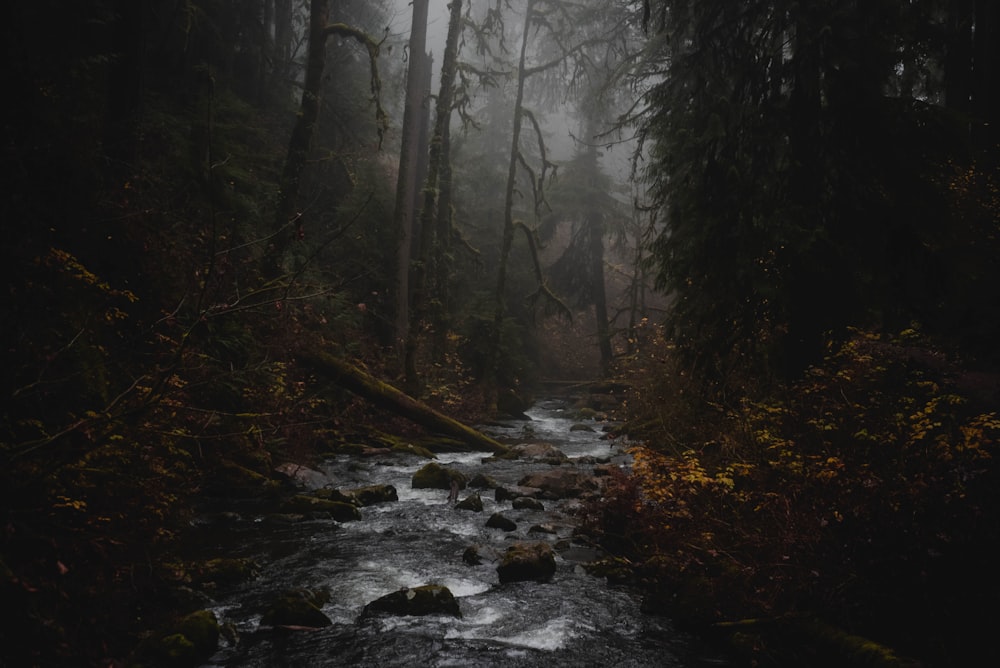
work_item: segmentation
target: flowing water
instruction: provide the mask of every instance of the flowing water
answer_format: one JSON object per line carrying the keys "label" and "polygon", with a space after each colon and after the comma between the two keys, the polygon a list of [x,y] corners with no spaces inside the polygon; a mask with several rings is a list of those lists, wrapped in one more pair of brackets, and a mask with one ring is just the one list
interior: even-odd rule
{"label": "flowing water", "polygon": [[[218,595],[211,605],[221,622],[235,629],[239,639],[222,648],[207,665],[232,667],[393,666],[685,666],[728,665],[722,656],[674,629],[666,618],[641,614],[639,593],[587,574],[579,562],[594,555],[592,549],[565,549],[574,526],[576,501],[543,501],[546,510],[512,510],[510,502],[496,503],[492,490],[482,490],[483,513],[455,509],[445,490],[411,489],[410,478],[427,460],[395,452],[372,460],[344,456],[327,461],[308,486],[346,489],[373,484],[392,484],[400,500],[362,508],[362,521],[342,523],[320,520],[280,523],[247,509],[223,523],[205,523],[198,538],[202,556],[250,557],[261,567],[257,579]],[[599,432],[569,431],[573,422],[559,399],[538,403],[525,419],[482,428],[499,439],[529,436],[532,441],[551,442],[572,458],[598,458],[627,466],[627,456]],[[463,552],[472,544],[500,552],[513,540],[563,541],[557,548],[557,570],[550,582],[499,583],[494,561],[471,567],[462,560]],[[387,593],[422,584],[445,584],[458,599],[463,617],[437,616],[358,619],[364,605]],[[300,588],[328,590],[331,600],[321,608],[334,625],[311,631],[282,631],[259,626],[260,615],[277,592]],[[438,462],[472,476],[481,472],[506,485],[515,485],[525,474],[550,468],[531,461],[485,461],[484,453],[438,453]],[[485,527],[488,517],[498,510],[519,525],[512,533]],[[530,527],[544,523],[555,526],[556,534],[527,533]],[[590,461],[567,465],[594,468]],[[462,490],[460,499],[474,490]]]}

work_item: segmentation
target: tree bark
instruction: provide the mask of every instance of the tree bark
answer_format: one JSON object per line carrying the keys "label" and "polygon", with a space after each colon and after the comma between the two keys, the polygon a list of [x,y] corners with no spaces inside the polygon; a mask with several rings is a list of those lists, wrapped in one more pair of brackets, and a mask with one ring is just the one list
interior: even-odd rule
{"label": "tree bark", "polygon": [[595,312],[598,346],[600,354],[602,376],[606,377],[610,374],[613,362],[613,352],[611,344],[611,330],[608,316],[604,266],[604,248],[603,243],[604,227],[601,214],[593,211],[588,217],[590,250],[589,258],[592,263],[590,277],[593,282],[592,288]]}
{"label": "tree bark", "polygon": [[311,0],[308,53],[304,84],[299,113],[291,135],[287,157],[281,179],[279,197],[275,217],[275,234],[266,259],[270,266],[265,266],[265,278],[272,279],[281,274],[283,257],[294,236],[302,234],[301,222],[295,214],[295,204],[299,189],[299,181],[306,162],[320,106],[320,93],[326,53],[326,29],[329,10],[329,0]]}
{"label": "tree bark", "polygon": [[432,431],[455,438],[478,450],[499,453],[506,452],[507,448],[502,444],[480,432],[443,414],[392,386],[379,380],[355,366],[325,353],[310,353],[299,356],[302,362],[318,371],[338,385],[370,401],[375,405],[404,417]]}
{"label": "tree bark", "polygon": [[419,342],[420,324],[425,312],[427,275],[427,267],[430,261],[435,240],[435,220],[438,201],[438,185],[443,163],[449,158],[444,151],[448,126],[450,122],[457,64],[458,40],[461,29],[462,0],[452,0],[450,18],[436,107],[435,125],[429,147],[428,171],[423,193],[423,202],[420,217],[420,242],[417,261],[413,268],[413,286],[411,319],[406,339],[404,365],[406,389],[415,394],[419,391],[420,382],[416,367],[416,356]]}
{"label": "tree bark", "polygon": [[410,286],[409,279],[415,214],[414,205],[417,184],[416,177],[419,158],[419,123],[423,117],[421,108],[424,94],[422,83],[424,79],[422,69],[426,56],[426,35],[428,8],[428,0],[414,0],[408,51],[410,60],[408,71],[394,213],[394,224],[399,234],[397,253],[396,338],[400,354],[407,338],[410,321]]}
{"label": "tree bark", "polygon": [[499,372],[501,335],[504,316],[506,311],[505,298],[507,264],[512,246],[514,234],[513,205],[518,161],[520,153],[520,137],[522,126],[522,111],[526,77],[526,56],[531,24],[532,15],[535,4],[534,0],[527,0],[517,75],[517,85],[513,115],[513,125],[505,197],[503,234],[495,288],[494,323],[489,348],[488,383],[495,385]]}

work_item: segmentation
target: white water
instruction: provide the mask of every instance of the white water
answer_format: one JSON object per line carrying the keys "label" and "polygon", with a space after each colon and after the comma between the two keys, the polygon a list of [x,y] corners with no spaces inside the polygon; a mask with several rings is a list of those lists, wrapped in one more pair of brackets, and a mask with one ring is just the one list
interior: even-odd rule
{"label": "white water", "polygon": [[[316,666],[683,666],[719,665],[718,655],[700,647],[671,627],[669,620],[641,614],[638,594],[589,575],[574,561],[557,557],[557,572],[550,582],[500,583],[493,562],[471,567],[462,560],[462,552],[473,544],[499,553],[511,540],[544,540],[567,545],[575,522],[575,501],[544,501],[545,511],[513,510],[508,502],[496,503],[492,490],[480,490],[484,512],[457,511],[447,500],[448,491],[411,489],[410,478],[427,461],[411,455],[393,455],[372,462],[343,457],[328,461],[323,472],[330,487],[349,488],[378,483],[395,485],[400,500],[363,508],[361,521],[341,524],[323,519],[276,526],[247,511],[240,523],[207,531],[205,551],[216,556],[250,557],[262,566],[259,579],[217,597],[213,610],[240,633],[239,642],[220,651],[207,666],[247,667]],[[610,457],[624,466],[626,459],[599,431],[569,431],[574,420],[554,401],[528,411],[530,419],[488,428],[499,438],[531,433],[532,440],[554,443],[570,457]],[[290,633],[259,628],[260,615],[272,595],[293,588],[327,589],[331,600],[322,610],[334,623],[327,629]],[[365,605],[386,593],[424,584],[446,585],[459,601],[462,619],[440,616],[357,619]],[[548,469],[547,465],[521,461],[484,461],[483,453],[439,454],[437,462],[472,475],[480,471],[507,485],[515,485],[525,473]],[[487,518],[497,510],[517,522],[518,530],[508,533],[484,527]],[[559,527],[557,535],[527,534],[528,527],[544,522]]]}

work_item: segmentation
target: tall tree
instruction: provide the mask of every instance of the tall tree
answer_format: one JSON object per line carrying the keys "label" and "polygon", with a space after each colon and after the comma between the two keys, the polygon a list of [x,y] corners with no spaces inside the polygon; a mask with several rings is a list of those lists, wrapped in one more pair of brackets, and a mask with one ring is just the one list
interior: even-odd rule
{"label": "tall tree", "polygon": [[[531,189],[534,214],[544,206],[544,190],[547,178],[555,165],[548,158],[540,126],[531,111],[525,105],[525,87],[530,78],[564,64],[571,54],[579,52],[581,43],[566,43],[568,36],[559,32],[572,30],[572,20],[568,5],[558,0],[526,0],[517,67],[515,74],[515,93],[512,113],[513,117],[505,190],[502,238],[494,294],[494,316],[493,327],[490,334],[488,372],[490,382],[496,382],[501,361],[501,339],[506,311],[506,286],[509,260],[516,230],[522,229],[528,242],[537,279],[537,288],[531,299],[545,299],[555,304],[565,312],[569,312],[548,288],[543,278],[536,251],[534,233],[525,222],[514,219],[514,205],[519,169],[526,171],[528,185]],[[539,31],[548,32],[559,51],[552,59],[534,64],[529,64],[529,45],[531,36]],[[525,119],[529,121],[538,142],[540,164],[536,172],[528,163],[520,142]]]}
{"label": "tall tree", "polygon": [[914,319],[933,321],[941,299],[940,286],[930,279],[940,258],[933,255],[946,205],[948,160],[954,156],[953,128],[926,84],[900,98],[900,72],[932,71],[941,54],[920,45],[924,33],[935,26],[937,13],[926,5],[880,0],[868,3],[761,1],[738,3],[667,0],[644,3],[648,27],[663,34],[650,41],[648,56],[665,74],[643,97],[648,109],[641,130],[655,140],[647,174],[666,216],[666,228],[654,244],[661,284],[676,297],[671,321],[674,338],[712,382],[725,382],[734,369],[796,373],[820,354],[825,341],[851,325],[883,323],[891,327]]}
{"label": "tall tree", "polygon": [[321,90],[326,54],[326,41],[331,34],[353,39],[364,46],[368,53],[371,70],[371,79],[379,136],[384,130],[386,121],[380,98],[380,83],[377,64],[379,45],[372,37],[357,29],[342,23],[328,24],[329,0],[311,0],[308,54],[300,110],[294,125],[282,174],[275,216],[275,230],[265,260],[265,277],[273,279],[280,275],[285,251],[295,238],[304,236],[304,224],[301,213],[296,212],[296,201],[299,191],[299,180],[306,165],[320,108]]}
{"label": "tall tree", "polygon": [[[420,383],[416,366],[416,358],[420,333],[420,324],[426,312],[428,266],[432,259],[434,244],[444,244],[451,230],[440,236],[441,228],[437,223],[439,200],[439,182],[449,160],[447,140],[452,112],[458,55],[459,37],[462,26],[462,0],[451,0],[448,30],[436,106],[435,122],[430,144],[427,176],[423,191],[423,203],[420,215],[420,241],[418,255],[413,267],[413,297],[410,323],[406,339],[404,365],[406,388],[412,393],[419,393]],[[442,327],[443,323],[437,322],[437,326]]]}
{"label": "tall tree", "polygon": [[424,71],[428,66],[426,54],[426,36],[428,12],[428,0],[414,0],[408,49],[409,65],[407,72],[405,101],[398,172],[394,223],[399,232],[399,244],[397,251],[396,338],[398,347],[402,348],[407,340],[410,321],[410,301],[411,295],[410,278],[412,249],[414,245],[413,233],[415,223],[419,165],[422,160],[419,150],[425,91],[423,84],[426,78]]}
{"label": "tall tree", "polygon": [[549,217],[557,225],[562,222],[568,222],[572,228],[569,244],[549,270],[554,287],[562,294],[572,297],[577,308],[593,307],[596,323],[596,336],[602,375],[610,374],[613,361],[611,322],[609,318],[605,276],[605,254],[604,241],[609,232],[611,221],[620,214],[617,204],[611,195],[611,179],[601,170],[598,147],[595,142],[597,125],[592,110],[583,121],[585,130],[582,134],[585,139],[578,148],[575,157],[561,170],[560,179],[550,195],[553,210]]}

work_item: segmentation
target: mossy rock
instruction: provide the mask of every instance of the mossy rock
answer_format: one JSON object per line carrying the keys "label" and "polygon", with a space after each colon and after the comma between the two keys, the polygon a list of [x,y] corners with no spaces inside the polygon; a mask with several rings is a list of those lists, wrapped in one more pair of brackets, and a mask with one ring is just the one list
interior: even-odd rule
{"label": "mossy rock", "polygon": [[208,584],[223,588],[235,586],[254,579],[259,571],[259,566],[252,559],[238,558],[216,558],[198,564],[191,568],[193,581],[202,585]]}
{"label": "mossy rock", "polygon": [[521,496],[512,500],[512,508],[516,510],[535,510],[544,511],[544,505],[539,501],[531,497]]}
{"label": "mossy rock", "polygon": [[355,505],[346,502],[323,499],[312,495],[296,495],[286,500],[282,505],[281,512],[295,514],[328,513],[338,522],[356,521],[361,519],[360,511]]}
{"label": "mossy rock", "polygon": [[414,473],[411,483],[413,489],[439,489],[450,490],[452,481],[457,482],[459,489],[464,489],[467,484],[466,476],[457,470],[447,468],[435,462],[430,462]]}
{"label": "mossy rock", "polygon": [[178,625],[179,632],[191,642],[199,656],[209,656],[214,653],[217,647],[220,633],[218,621],[214,613],[208,610],[199,610],[184,617]]}
{"label": "mossy rock", "polygon": [[394,486],[387,484],[378,484],[352,489],[345,494],[352,496],[361,506],[369,506],[381,503],[398,501],[398,493]]}
{"label": "mossy rock", "polygon": [[188,615],[175,624],[168,626],[146,639],[135,652],[141,666],[143,663],[170,668],[187,668],[201,665],[216,651],[220,632],[218,622],[213,612],[202,610]]}
{"label": "mossy rock", "polygon": [[329,595],[323,592],[316,592],[308,590],[291,590],[278,595],[271,603],[261,617],[261,626],[288,628],[320,628],[332,625],[332,622],[319,607],[329,600]]}
{"label": "mossy rock", "polygon": [[555,554],[551,546],[546,542],[519,542],[509,547],[502,557],[497,572],[501,583],[521,581],[535,581],[544,582],[550,580],[556,570]]}
{"label": "mossy rock", "polygon": [[370,446],[358,443],[340,443],[332,451],[333,453],[338,454],[354,455],[359,456],[363,454]]}
{"label": "mossy rock", "polygon": [[364,607],[361,619],[379,615],[404,616],[449,615],[454,617],[461,618],[462,614],[457,601],[448,588],[440,585],[429,584],[412,588],[405,588],[381,597],[371,602]]}
{"label": "mossy rock", "polygon": [[468,483],[469,487],[481,489],[495,489],[500,485],[493,477],[480,473],[476,473]]}
{"label": "mossy rock", "polygon": [[484,508],[482,500],[478,493],[472,493],[460,502],[456,504],[455,508],[459,510],[467,510],[475,512],[482,512]]}

